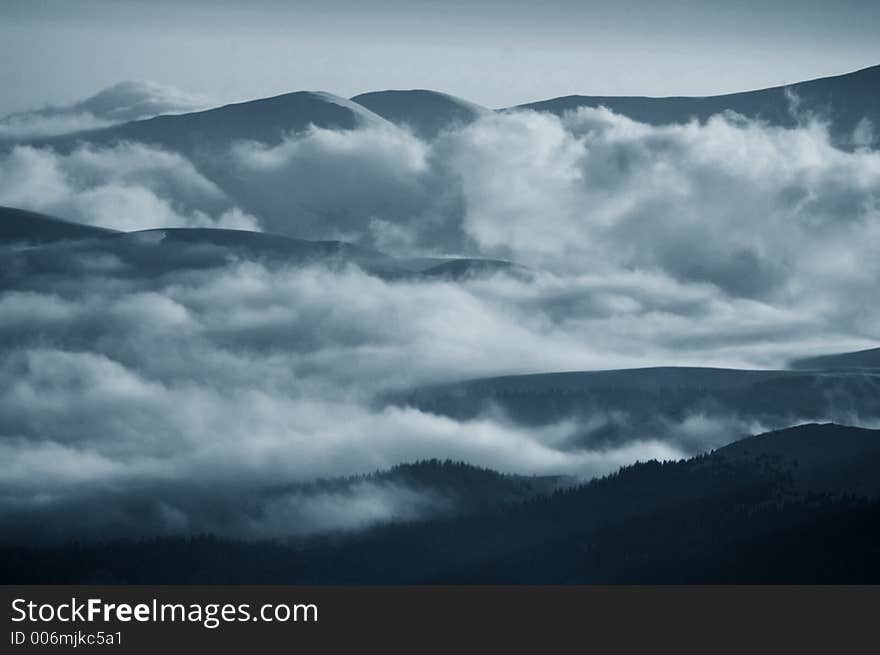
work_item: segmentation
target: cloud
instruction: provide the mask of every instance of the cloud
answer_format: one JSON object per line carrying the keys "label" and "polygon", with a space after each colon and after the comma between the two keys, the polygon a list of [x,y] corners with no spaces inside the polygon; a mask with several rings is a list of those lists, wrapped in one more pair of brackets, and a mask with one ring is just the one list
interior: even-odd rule
{"label": "cloud", "polygon": [[235,206],[221,189],[205,177],[182,156],[137,143],[122,143],[109,148],[78,147],[68,154],[59,154],[48,148],[17,146],[7,153],[0,155],[0,204],[40,211],[88,224],[127,231],[157,227],[225,227],[258,230],[258,221]]}
{"label": "cloud", "polygon": [[84,112],[76,112],[71,110],[57,113],[32,112],[13,114],[0,118],[0,140],[9,141],[15,141],[48,137],[107,127],[114,123],[97,117],[90,113]]}
{"label": "cloud", "polygon": [[84,110],[100,118],[121,122],[139,120],[162,114],[184,113],[204,108],[208,105],[208,99],[168,86],[149,81],[124,81],[107,88],[73,106],[77,110]]}
{"label": "cloud", "polygon": [[[500,360],[514,361],[538,337],[557,348],[560,359],[574,354],[564,336],[542,335],[539,322],[513,329],[522,316],[508,316],[479,290],[449,282],[383,281],[355,269],[273,268],[246,262],[224,268],[172,273],[158,279],[114,277],[113,268],[78,277],[73,285],[59,285],[28,275],[28,282],[44,290],[6,290],[1,296],[0,330],[0,435],[8,464],[0,475],[0,498],[19,529],[36,515],[52,518],[37,523],[69,535],[98,536],[142,534],[172,529],[163,523],[170,515],[183,531],[223,530],[244,535],[280,535],[359,526],[388,516],[415,517],[437,505],[414,490],[375,490],[365,496],[266,499],[267,487],[385,468],[397,463],[432,457],[449,457],[510,472],[594,474],[607,472],[635,457],[676,456],[681,453],[661,443],[632,442],[608,451],[571,448],[569,435],[578,427],[566,422],[536,429],[489,417],[460,421],[414,409],[376,403],[384,390],[478,371]],[[65,518],[87,514],[95,502],[108,509],[101,524],[80,528]],[[449,330],[452,315],[469,329],[456,336]],[[286,527],[280,516],[300,516],[297,527]]]}
{"label": "cloud", "polygon": [[879,244],[880,153],[872,149],[841,150],[833,145],[826,125],[809,117],[795,128],[776,127],[730,114],[717,115],[704,123],[655,127],[641,124],[605,110],[585,108],[562,117],[523,111],[489,115],[426,144],[400,128],[386,127],[340,132],[314,129],[290,136],[278,147],[243,144],[233,152],[237,182],[219,184],[266,222],[269,230],[316,238],[343,237],[399,252],[457,252],[505,258],[560,274],[608,275],[623,271],[639,271],[673,278],[687,284],[712,284],[724,295],[760,300],[783,306],[800,298],[836,305],[843,289],[865,293],[880,271],[870,254]]}
{"label": "cloud", "polygon": [[158,115],[188,112],[207,107],[207,100],[170,87],[147,81],[126,81],[114,85],[84,100],[65,106],[49,107],[11,114],[0,118],[0,140],[20,140],[46,137],[105,127],[119,123],[148,118]]}
{"label": "cloud", "polygon": [[[451,458],[507,472],[592,477],[636,460],[680,458],[718,445],[758,425],[756,421],[711,410],[645,423],[639,416],[599,411],[532,426],[491,410],[460,419],[385,401],[386,394],[423,384],[497,372],[626,366],[670,357],[683,364],[720,356],[748,358],[789,348],[810,326],[792,324],[787,315],[740,299],[719,300],[712,285],[694,288],[670,278],[562,276],[541,273],[528,277],[499,274],[456,281],[439,279],[380,279],[353,267],[295,266],[240,261],[204,268],[172,270],[159,277],[130,276],[122,259],[117,267],[92,267],[61,283],[32,271],[0,296],[0,440],[8,466],[0,467],[0,494],[8,528],[33,539],[210,532],[251,537],[279,536],[355,528],[392,517],[417,518],[436,510],[438,500],[415,489],[363,487],[359,493],[279,496],[271,489],[313,479],[362,473],[424,458]],[[614,440],[600,438],[611,427],[619,432]]]}
{"label": "cloud", "polygon": [[267,490],[320,477],[362,473],[421,458],[448,457],[509,472],[596,476],[638,459],[683,457],[775,424],[704,403],[644,420],[637,412],[605,408],[528,426],[492,406],[463,419],[387,402],[394,394],[421,385],[499,374],[659,365],[774,367],[797,355],[870,346],[880,337],[875,283],[880,273],[880,152],[835,149],[820,122],[785,130],[730,115],[687,125],[651,128],[597,108],[557,117],[525,112],[491,115],[425,143],[404,130],[385,125],[341,132],[311,128],[272,146],[247,141],[211,162],[136,143],[78,146],[65,153],[20,144],[0,156],[0,201],[120,230],[167,226],[255,226],[298,236],[349,238],[404,254],[460,253],[513,259],[531,267],[515,275],[499,272],[460,279],[418,278],[383,279],[352,266],[248,258],[239,252],[207,258],[205,243],[155,251],[164,268],[138,267],[133,249],[63,246],[2,254],[0,311],[0,462],[0,500],[7,528],[54,538],[214,531],[247,536],[301,534],[429,513],[439,500],[409,488],[365,485],[350,493],[274,495]]}
{"label": "cloud", "polygon": [[[797,127],[776,127],[729,113],[685,125],[648,126],[601,109],[584,108],[561,117],[531,112],[489,114],[430,143],[387,123],[343,132],[312,127],[271,146],[254,142],[235,143],[228,155],[195,151],[186,156],[136,144],[118,144],[108,149],[85,146],[66,154],[28,154],[22,146],[4,157],[3,174],[8,181],[0,202],[71,213],[70,218],[107,225],[152,225],[207,225],[223,216],[221,224],[242,227],[259,222],[265,230],[306,238],[344,238],[400,253],[459,253],[506,258],[556,273],[600,274],[637,270],[670,276],[685,283],[712,284],[728,295],[784,303],[818,289],[827,290],[818,301],[833,303],[841,288],[868,287],[879,272],[870,255],[878,244],[878,199],[880,154],[867,146],[847,151],[834,147],[826,125],[805,113]],[[146,92],[127,92],[123,85],[108,95],[114,102],[93,102],[89,106],[129,106],[128,95],[154,97]],[[866,121],[856,131],[867,134],[872,128]]]}
{"label": "cloud", "polygon": [[255,142],[245,142],[235,145],[232,154],[234,174],[227,183],[233,195],[263,218],[267,230],[309,237],[317,236],[360,240],[368,236],[372,220],[394,223],[415,221],[430,201],[428,146],[408,132],[388,124],[347,131],[339,131],[314,127],[285,139],[281,144],[271,147]]}
{"label": "cloud", "polygon": [[827,284],[850,274],[863,281],[878,271],[853,268],[876,245],[880,154],[869,150],[847,152],[832,147],[825,126],[815,123],[789,130],[720,114],[703,123],[652,128],[600,109],[582,109],[561,119],[539,114],[507,114],[480,121],[450,137],[449,151],[463,184],[466,231],[484,252],[511,256],[529,263],[593,272],[616,268],[658,269],[683,281],[713,283],[727,293],[747,297],[762,297],[799,288],[806,278],[825,277]]}

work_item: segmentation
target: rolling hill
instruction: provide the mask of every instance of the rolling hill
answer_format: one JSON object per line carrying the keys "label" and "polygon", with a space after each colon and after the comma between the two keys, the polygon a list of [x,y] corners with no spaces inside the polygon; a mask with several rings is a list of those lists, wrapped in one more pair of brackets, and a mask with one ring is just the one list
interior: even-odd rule
{"label": "rolling hill", "polygon": [[442,132],[453,127],[466,125],[491,112],[486,108],[466,100],[442,93],[428,90],[389,90],[387,91],[370,92],[355,96],[351,100],[363,106],[378,115],[397,125],[408,127],[417,135],[424,138],[432,139]]}
{"label": "rolling hill", "polygon": [[[369,193],[372,184],[387,182],[383,176],[374,180],[370,166],[360,168],[348,150],[332,147],[328,158],[322,149],[305,148],[285,153],[270,167],[255,166],[246,148],[232,153],[231,145],[255,141],[270,147],[279,145],[286,136],[314,127],[346,131],[394,124],[410,128],[418,136],[430,140],[454,126],[466,125],[492,112],[483,106],[440,92],[416,89],[368,92],[346,99],[328,93],[301,91],[194,112],[160,116],[107,127],[21,142],[66,153],[84,144],[102,148],[124,142],[146,144],[185,156],[202,176],[219,188],[229,204],[261,218],[262,224],[274,232],[313,239],[333,239],[345,235],[372,238],[368,225],[374,217],[400,225],[422,215],[431,202],[421,194],[427,188],[432,197],[445,197],[430,188],[434,177],[404,176],[402,186],[395,180],[392,192]],[[582,107],[605,107],[639,121],[656,125],[701,120],[728,110],[778,126],[792,127],[812,116],[828,121],[836,144],[846,148],[868,146],[880,139],[880,65],[848,74],[767,89],[707,97],[654,97],[568,96],[519,105],[506,110],[530,110],[560,114]],[[459,201],[452,192],[450,204],[417,244],[468,252],[457,218]],[[357,188],[363,201],[352,203],[338,188]],[[17,141],[3,141],[0,151],[16,146]]]}
{"label": "rolling hill", "polygon": [[796,461],[801,469],[833,468],[859,457],[880,456],[880,430],[830,424],[807,424],[745,438],[714,451],[714,456],[735,459],[755,460],[762,458],[776,458],[789,463]]}
{"label": "rolling hill", "polygon": [[0,245],[23,244],[44,244],[58,241],[105,237],[114,234],[113,230],[90,226],[60,219],[45,214],[8,207],[0,207]]}
{"label": "rolling hill", "polygon": [[391,487],[424,497],[428,500],[422,519],[459,516],[494,510],[509,504],[524,501],[575,483],[574,479],[566,476],[532,476],[505,474],[460,462],[433,459],[403,464],[369,474],[340,478],[322,479],[308,483],[285,486],[267,490],[267,494],[280,497],[291,495],[306,497],[327,494],[356,496],[364,485]]}
{"label": "rolling hill", "polygon": [[161,147],[192,156],[203,156],[226,148],[237,140],[257,141],[270,145],[277,145],[286,134],[302,131],[311,126],[333,129],[350,130],[365,126],[383,124],[384,120],[361,105],[329,93],[300,91],[268,98],[232,104],[203,111],[171,115],[164,115],[105,128],[81,132],[54,138],[31,141],[34,146],[48,145],[65,152],[80,143],[106,145],[126,141],[133,141]]}
{"label": "rolling hill", "polygon": [[[459,281],[503,271],[527,271],[509,262],[468,258],[397,258],[369,248],[338,240],[305,240],[273,233],[211,228],[159,228],[130,232],[118,232],[71,222],[41,214],[10,208],[0,208],[0,246],[13,247],[1,255],[6,262],[0,273],[0,288],[22,287],[44,276],[72,277],[78,274],[108,274],[149,277],[182,270],[225,266],[233,259],[257,261],[270,265],[296,265],[319,264],[333,268],[354,265],[371,274],[385,278],[418,277]],[[112,269],[95,267],[95,262],[112,262]],[[31,245],[26,249],[17,248],[21,244]]]}
{"label": "rolling hill", "polygon": [[387,401],[458,419],[472,419],[484,413],[501,412],[517,424],[535,427],[571,420],[579,426],[570,444],[571,448],[613,446],[648,438],[667,440],[697,450],[721,444],[740,435],[728,434],[731,425],[751,425],[770,429],[810,421],[831,420],[861,424],[880,420],[880,370],[797,371],[785,370],[749,370],[673,367],[504,376],[428,386],[391,396]]}
{"label": "rolling hill", "polygon": [[853,352],[832,354],[800,359],[791,362],[790,367],[797,370],[832,369],[880,369],[880,347]]}
{"label": "rolling hill", "polygon": [[[573,95],[520,105],[510,109],[525,109],[551,113],[559,115],[583,107],[604,107],[637,121],[655,125],[684,123],[694,119],[704,122],[711,116],[726,111],[732,111],[747,117],[762,120],[774,125],[793,127],[808,111],[830,120],[832,133],[841,145],[870,145],[854,143],[853,136],[865,119],[875,126],[880,124],[880,65],[847,74],[817,79],[773,88],[705,97],[658,97]],[[874,134],[874,143],[880,136]]]}
{"label": "rolling hill", "polygon": [[[368,92],[347,99],[323,92],[301,91],[194,112],[161,116],[63,136],[29,141],[34,145],[48,145],[63,151],[79,143],[106,144],[122,141],[134,141],[156,145],[192,155],[225,147],[234,141],[251,140],[274,145],[286,134],[301,131],[310,126],[347,130],[389,122],[410,127],[419,136],[430,138],[455,125],[465,125],[492,111],[473,102],[436,91],[416,89]],[[668,97],[573,95],[526,103],[498,111],[531,110],[559,115],[583,107],[605,107],[638,121],[654,125],[685,123],[691,120],[705,121],[711,116],[727,111],[781,126],[792,127],[811,115],[830,122],[832,132],[841,146],[868,145],[880,138],[872,128],[880,123],[880,65],[854,72],[765,89],[702,97]]]}
{"label": "rolling hill", "polygon": [[[841,460],[831,455],[843,445],[866,462],[865,469],[878,477],[880,431],[863,431],[836,425],[807,425],[750,439],[744,447],[733,447],[679,462],[639,462],[602,479],[516,503],[497,506],[471,515],[386,525],[347,536],[318,537],[299,542],[239,542],[207,537],[188,539],[174,538],[46,548],[5,546],[0,553],[0,579],[5,583],[78,583],[87,582],[212,583],[259,582],[313,584],[472,583],[875,583],[880,581],[880,505],[875,494],[862,495],[841,476]],[[804,488],[788,466],[780,465],[773,458],[743,455],[760,443],[762,452],[816,452],[832,488],[816,482]],[[451,468],[434,469],[437,476],[456,474]]]}

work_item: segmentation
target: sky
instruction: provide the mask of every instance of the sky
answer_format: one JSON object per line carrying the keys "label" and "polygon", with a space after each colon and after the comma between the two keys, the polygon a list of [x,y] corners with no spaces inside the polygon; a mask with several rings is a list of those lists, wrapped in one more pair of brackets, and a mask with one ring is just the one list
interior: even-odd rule
{"label": "sky", "polygon": [[705,95],[779,85],[880,64],[880,4],[872,0],[825,2],[806,0],[716,2],[681,0],[659,3],[648,0],[551,0],[539,3],[516,0],[377,0],[326,0],[320,3],[274,0],[235,2],[228,0],[2,0],[0,10],[0,114],[46,105],[73,102],[123,80],[147,80],[180,88],[219,103],[267,96],[301,89],[329,91],[343,96],[390,88],[433,88],[495,107],[572,94]]}

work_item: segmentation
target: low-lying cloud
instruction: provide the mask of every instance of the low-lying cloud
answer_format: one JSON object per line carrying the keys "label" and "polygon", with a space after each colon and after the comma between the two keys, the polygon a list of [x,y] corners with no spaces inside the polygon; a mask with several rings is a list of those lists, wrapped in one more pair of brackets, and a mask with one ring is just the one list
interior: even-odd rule
{"label": "low-lying cloud", "polygon": [[[757,423],[735,417],[691,416],[656,433],[637,421],[617,416],[620,433],[613,442],[584,439],[585,433],[607,429],[600,412],[529,426],[492,411],[459,419],[402,404],[386,404],[385,397],[417,385],[495,372],[627,366],[665,355],[688,363],[715,356],[715,348],[698,340],[689,351],[687,333],[727,330],[716,341],[731,352],[739,339],[744,357],[752,354],[750,332],[725,323],[735,310],[701,314],[699,322],[666,314],[667,331],[651,337],[640,323],[661,320],[666,310],[654,308],[640,318],[617,315],[620,300],[589,302],[589,293],[606,293],[595,281],[575,291],[576,279],[566,280],[566,291],[584,298],[563,315],[552,292],[559,277],[546,282],[502,274],[463,280],[384,280],[353,268],[267,266],[246,261],[222,267],[167,273],[159,278],[119,276],[106,267],[66,285],[38,277],[0,294],[0,438],[4,452],[0,491],[10,530],[32,524],[28,533],[54,539],[69,533],[91,538],[208,531],[252,537],[279,536],[360,527],[374,520],[417,517],[435,507],[430,498],[417,499],[417,490],[376,490],[356,500],[344,495],[273,497],[265,489],[314,479],[361,473],[426,458],[452,458],[506,472],[593,477],[637,460],[679,458],[719,445]],[[80,530],[73,518],[98,503],[105,509]]]}
{"label": "low-lying cloud", "polygon": [[0,117],[0,141],[42,138],[101,128],[129,121],[145,119],[162,114],[174,114],[197,110],[207,105],[207,100],[170,87],[147,81],[129,81],[116,84],[84,100],[66,106],[53,106],[16,113]]}
{"label": "low-lying cloud", "polygon": [[0,153],[0,204],[49,213],[87,224],[125,231],[162,227],[216,227],[259,230],[259,221],[234,205],[219,187],[200,173],[193,164],[182,156],[137,143],[125,143],[100,149],[84,145],[67,154],[59,154],[47,148],[16,146],[6,154]]}
{"label": "low-lying cloud", "polygon": [[[144,144],[78,145],[65,153],[22,143],[0,154],[0,202],[116,229],[180,226],[258,227],[297,236],[342,237],[403,255],[454,253],[510,259],[529,266],[528,272],[467,277],[383,279],[352,266],[273,264],[230,256],[226,263],[137,275],[118,253],[90,254],[66,275],[27,269],[0,275],[0,499],[7,529],[56,539],[81,533],[93,537],[208,531],[249,536],[274,536],[362,526],[373,521],[417,517],[436,505],[411,489],[365,486],[356,495],[266,496],[266,489],[323,477],[356,474],[426,457],[453,458],[507,472],[591,477],[639,459],[685,457],[770,425],[755,417],[707,408],[664,417],[654,432],[625,412],[604,411],[528,426],[490,408],[469,418],[456,418],[385,400],[412,387],[487,375],[659,365],[777,367],[793,356],[871,346],[880,336],[875,288],[880,270],[880,153],[871,149],[837,150],[820,121],[787,130],[728,115],[680,126],[650,127],[596,108],[562,117],[525,112],[490,115],[426,142],[387,124],[342,132],[310,127],[274,146],[244,141],[210,163]],[[585,438],[613,428],[622,436],[609,443]],[[55,245],[55,262],[70,253]],[[82,511],[101,504],[100,516]]]}

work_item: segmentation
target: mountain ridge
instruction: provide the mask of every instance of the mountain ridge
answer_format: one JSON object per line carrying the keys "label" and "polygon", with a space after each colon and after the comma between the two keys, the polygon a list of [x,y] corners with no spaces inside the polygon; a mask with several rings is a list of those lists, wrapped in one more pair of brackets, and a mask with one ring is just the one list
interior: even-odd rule
{"label": "mountain ridge", "polygon": [[352,242],[334,239],[305,239],[271,232],[209,227],[158,227],[125,232],[90,226],[43,214],[0,206],[0,247],[27,244],[29,248],[8,253],[10,263],[0,271],[0,286],[11,283],[14,278],[42,273],[64,274],[66,265],[70,265],[69,274],[74,274],[83,263],[83,256],[110,254],[129,265],[133,272],[156,274],[181,268],[203,268],[228,263],[227,255],[240,255],[265,261],[296,264],[323,262],[334,266],[352,263],[368,273],[389,279],[413,276],[454,281],[493,274],[499,271],[521,273],[528,270],[508,261],[465,257],[417,257],[395,256]]}
{"label": "mountain ridge", "polygon": [[[704,122],[710,117],[728,111],[783,127],[794,127],[803,120],[802,111],[811,112],[830,121],[832,136],[838,144],[853,146],[870,145],[857,142],[857,132],[862,121],[867,120],[869,127],[880,125],[880,64],[840,75],[829,76],[774,87],[707,96],[614,96],[570,95],[517,105],[501,111],[531,110],[559,115],[585,107],[594,108],[603,107],[637,121],[654,125],[685,123],[695,119]],[[877,134],[870,136],[876,142]]]}
{"label": "mountain ridge", "polygon": [[[393,522],[344,537],[335,535],[296,542],[240,542],[207,537],[82,544],[74,548],[0,546],[0,580],[6,583],[71,583],[89,581],[190,583],[281,582],[302,584],[599,583],[665,583],[872,582],[880,579],[880,568],[875,545],[880,532],[880,503],[875,496],[853,496],[848,477],[825,477],[836,485],[826,492],[820,482],[799,489],[790,469],[759,457],[731,457],[715,452],[673,462],[637,462],[603,478],[470,515],[424,521]],[[839,439],[827,435],[858,429],[834,425],[807,425],[762,436],[772,442],[817,430],[826,432],[825,447],[833,450]],[[864,471],[876,475],[880,458],[873,458]],[[870,431],[873,441],[880,442],[880,431]],[[827,467],[834,473],[838,464],[830,460]],[[796,544],[797,558],[789,549]]]}
{"label": "mountain ridge", "polygon": [[790,364],[790,368],[797,370],[830,369],[844,368],[861,369],[875,369],[880,368],[880,348],[870,348],[857,351],[815,356],[793,360]]}
{"label": "mountain ridge", "polygon": [[0,205],[0,245],[20,243],[27,244],[43,244],[61,240],[72,240],[108,236],[118,233],[110,229],[87,225],[49,215],[44,213]]}
{"label": "mountain ridge", "polygon": [[[110,141],[151,139],[160,145],[172,146],[167,137],[163,139],[157,126],[173,125],[178,122],[198,124],[219,115],[230,115],[236,123],[244,112],[250,114],[251,129],[222,130],[215,126],[204,135],[237,138],[277,143],[282,133],[299,131],[310,125],[338,129],[352,129],[367,124],[411,124],[419,135],[431,138],[455,123],[466,124],[484,114],[526,109],[561,114],[576,108],[606,106],[613,111],[650,124],[682,123],[696,118],[702,121],[725,110],[787,126],[797,125],[789,93],[794,93],[814,111],[832,108],[829,117],[844,124],[837,129],[851,132],[862,118],[872,119],[876,128],[880,111],[880,64],[837,75],[831,75],[775,86],[719,94],[696,96],[679,95],[669,96],[569,94],[495,109],[440,91],[425,89],[392,89],[366,92],[347,98],[323,91],[296,91],[227,104],[192,112],[165,114],[112,126],[85,130],[61,136],[27,139],[27,143],[65,148],[84,140]],[[285,109],[291,112],[284,122],[278,120]]]}
{"label": "mountain ridge", "polygon": [[493,112],[487,108],[467,100],[438,91],[423,89],[412,89],[408,90],[390,90],[369,92],[353,96],[351,100],[365,107],[393,123],[400,126],[409,127],[417,135],[423,138],[432,139],[444,131],[457,126],[463,126]]}
{"label": "mountain ridge", "polygon": [[161,115],[111,126],[28,141],[33,145],[48,145],[65,151],[83,142],[105,144],[126,141],[134,141],[168,148],[188,154],[209,148],[228,145],[237,141],[257,141],[270,145],[277,145],[288,134],[304,130],[311,126],[320,128],[350,130],[369,125],[386,125],[387,121],[364,107],[347,99],[327,92],[295,91],[274,96],[232,103],[194,112]]}

